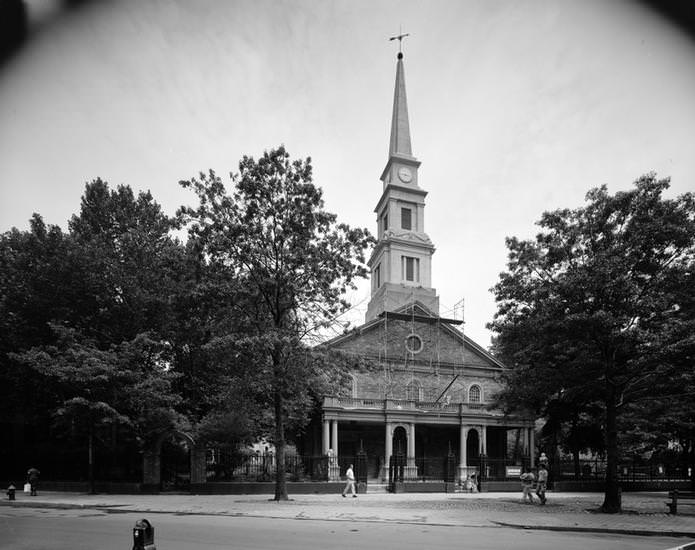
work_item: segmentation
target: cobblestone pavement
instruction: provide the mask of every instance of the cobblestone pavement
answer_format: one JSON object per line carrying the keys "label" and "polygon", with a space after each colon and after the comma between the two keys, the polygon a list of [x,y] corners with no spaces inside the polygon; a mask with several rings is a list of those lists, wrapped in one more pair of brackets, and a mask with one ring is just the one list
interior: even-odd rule
{"label": "cobblestone pavement", "polygon": [[596,513],[604,495],[596,493],[548,493],[548,504],[544,506],[521,503],[520,493],[445,494],[424,494],[412,493],[390,494],[381,493],[363,494],[356,498],[342,498],[340,494],[320,495],[290,495],[290,501],[275,502],[270,495],[200,495],[178,494],[144,495],[94,495],[71,493],[46,492],[34,497],[19,493],[15,502],[0,501],[5,506],[57,508],[96,508],[111,512],[206,514],[277,518],[383,522],[492,527],[507,526],[565,531],[615,532],[619,533],[673,535],[695,538],[695,506],[676,516],[667,515],[666,493],[623,493],[623,513],[611,515]]}

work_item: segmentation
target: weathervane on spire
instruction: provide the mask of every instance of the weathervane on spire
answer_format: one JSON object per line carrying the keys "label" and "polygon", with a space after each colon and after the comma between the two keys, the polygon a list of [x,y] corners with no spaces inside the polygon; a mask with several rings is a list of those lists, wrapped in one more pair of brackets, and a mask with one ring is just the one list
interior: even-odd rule
{"label": "weathervane on spire", "polygon": [[409,33],[402,33],[402,30],[399,26],[399,34],[395,36],[389,38],[389,42],[397,39],[399,42],[399,48],[398,57],[400,60],[403,56],[402,51],[402,42],[403,38],[409,36]]}

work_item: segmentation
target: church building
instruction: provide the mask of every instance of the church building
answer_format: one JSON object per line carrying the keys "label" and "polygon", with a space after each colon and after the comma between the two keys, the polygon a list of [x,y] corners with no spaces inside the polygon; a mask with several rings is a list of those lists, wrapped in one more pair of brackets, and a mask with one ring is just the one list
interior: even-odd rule
{"label": "church building", "polygon": [[335,479],[359,454],[366,457],[366,478],[372,482],[386,482],[393,473],[392,457],[401,457],[403,479],[408,480],[433,480],[443,477],[447,464],[455,463],[455,481],[462,484],[473,476],[485,479],[518,479],[518,465],[533,465],[533,418],[509,417],[491,406],[491,398],[500,387],[499,377],[506,368],[502,363],[463,333],[461,320],[440,317],[439,300],[431,279],[434,244],[425,230],[425,202],[431,182],[420,181],[418,170],[421,163],[412,152],[406,93],[403,54],[398,52],[390,140],[385,167],[381,175],[382,191],[375,208],[378,239],[368,263],[371,275],[371,296],[364,324],[326,343],[327,347],[363,358],[371,367],[353,371],[351,386],[340,395],[324,397],[320,421],[314,428],[314,451],[341,464],[329,476]]}

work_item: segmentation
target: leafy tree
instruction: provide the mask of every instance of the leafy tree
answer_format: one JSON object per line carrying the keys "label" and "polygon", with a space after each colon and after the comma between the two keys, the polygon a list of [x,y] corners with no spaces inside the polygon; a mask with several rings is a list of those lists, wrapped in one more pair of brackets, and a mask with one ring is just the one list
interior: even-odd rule
{"label": "leafy tree", "polygon": [[52,320],[65,318],[80,297],[71,283],[74,279],[74,254],[69,238],[56,226],[47,226],[38,214],[31,217],[29,231],[12,230],[0,235],[0,348],[0,422],[9,440],[0,451],[0,464],[6,471],[18,473],[26,470],[26,461],[37,458],[33,452],[34,441],[43,441],[49,423],[45,413],[55,405],[57,397],[52,387],[42,383],[42,375],[11,358],[10,354],[55,340],[49,324]]}
{"label": "leafy tree", "polygon": [[173,220],[164,214],[149,192],[135,195],[129,186],[120,185],[113,191],[104,180],[97,178],[85,186],[79,214],[72,217],[69,223],[70,235],[77,249],[80,270],[73,283],[83,298],[76,309],[77,317],[71,322],[87,336],[106,346],[133,339],[138,333],[155,331],[164,336],[169,328],[175,299],[188,274],[184,268],[184,247],[170,236]]}
{"label": "leafy tree", "polygon": [[[231,391],[223,363],[210,356],[212,352],[209,346],[210,340],[219,334],[236,333],[245,321],[246,313],[237,297],[237,284],[234,270],[219,263],[207,261],[202,243],[190,237],[186,244],[185,253],[180,269],[187,274],[179,288],[173,308],[172,328],[170,336],[174,354],[173,366],[181,375],[176,386],[183,398],[181,410],[190,420],[193,425],[199,422],[213,422],[219,418],[215,413],[230,412],[235,415],[252,410],[238,392]],[[239,425],[249,425],[251,419],[245,418]],[[235,441],[242,442],[243,438]]]}
{"label": "leafy tree", "polygon": [[100,428],[114,424],[129,425],[143,440],[172,426],[175,421],[173,407],[177,402],[177,397],[171,391],[172,374],[162,360],[162,346],[142,335],[131,342],[123,343],[108,350],[101,350],[91,341],[80,341],[75,331],[55,324],[53,328],[58,337],[55,345],[35,347],[21,354],[13,354],[14,358],[29,366],[44,376],[46,382],[56,389],[60,397],[59,405],[53,411],[58,424],[64,424],[71,429],[82,428],[87,437],[88,467],[88,476],[91,492],[95,492],[94,459],[94,441]]}
{"label": "leafy tree", "polygon": [[235,190],[230,196],[214,171],[180,183],[195,192],[199,200],[198,208],[180,208],[180,221],[188,227],[190,237],[200,243],[211,264],[226,268],[235,281],[234,303],[229,305],[242,321],[225,337],[221,335],[212,345],[229,353],[224,354],[238,393],[247,393],[263,413],[272,415],[273,439],[277,453],[276,500],[287,500],[284,465],[287,427],[305,422],[311,405],[308,389],[325,363],[313,360],[304,342],[313,332],[329,323],[349,306],[342,297],[357,277],[367,276],[364,254],[372,239],[367,231],[336,223],[336,216],[324,210],[321,190],[312,183],[311,159],[291,161],[284,146],[263,153],[258,160],[245,156],[239,164],[239,174],[230,176]]}
{"label": "leafy tree", "polygon": [[605,186],[588,192],[585,207],[545,212],[538,223],[542,230],[533,241],[508,238],[509,266],[493,289],[499,309],[490,327],[497,333],[497,348],[513,368],[508,378],[507,400],[542,405],[552,397],[569,393],[580,398],[579,404],[599,403],[603,411],[602,423],[607,457],[606,487],[602,511],[617,512],[621,509],[618,473],[620,422],[629,406],[647,407],[656,388],[664,395],[677,395],[693,409],[693,395],[682,395],[680,376],[692,376],[695,275],[695,199],[690,192],[673,200],[662,197],[670,181],[657,179],[652,173],[638,179],[633,190],[609,195]]}
{"label": "leafy tree", "polygon": [[[48,411],[57,411],[66,422],[55,422],[74,431],[76,412],[89,412],[85,433],[123,415],[129,416],[128,430],[112,431],[145,440],[159,426],[171,426],[174,406],[185,409],[173,395],[181,377],[171,377],[181,348],[174,340],[186,332],[181,320],[188,319],[189,302],[177,298],[189,295],[194,285],[195,261],[183,246],[169,235],[173,224],[149,193],[134,194],[127,185],[111,190],[106,182],[97,179],[86,185],[79,213],[69,221],[70,232],[65,234],[56,226],[46,227],[39,215],[33,215],[30,232],[13,230],[0,237],[0,324],[4,336],[0,345],[0,380],[7,399],[1,399],[2,418],[19,419],[15,424],[24,425],[27,419],[40,426],[48,426]],[[112,395],[92,400],[75,378],[81,371],[91,384],[88,373],[98,365],[112,373],[108,377],[114,395],[124,397],[116,404]],[[166,361],[167,369],[156,369],[138,381],[127,378],[137,371],[133,364],[148,364],[158,346],[158,361]],[[74,363],[70,376],[51,371],[49,363],[42,367],[42,361],[47,358],[68,364]],[[126,386],[133,390],[134,402],[124,405],[126,398],[119,392]],[[134,401],[161,397],[170,405],[159,407],[157,399],[146,406]],[[118,413],[111,414],[98,403],[105,403]],[[139,406],[146,407],[139,413],[133,412]]]}

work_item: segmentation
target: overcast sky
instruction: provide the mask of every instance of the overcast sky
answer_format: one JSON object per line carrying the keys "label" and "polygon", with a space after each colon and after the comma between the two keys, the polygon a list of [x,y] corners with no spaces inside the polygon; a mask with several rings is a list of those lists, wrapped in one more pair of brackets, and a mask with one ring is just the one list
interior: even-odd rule
{"label": "overcast sky", "polygon": [[[679,28],[636,2],[548,0],[523,1],[212,1],[95,1],[64,13],[52,0],[28,0],[31,34],[25,46],[0,71],[0,231],[26,227],[33,212],[66,229],[69,217],[77,211],[85,183],[97,177],[138,190],[149,190],[169,214],[194,197],[176,183],[211,167],[223,175],[236,170],[239,159],[284,143],[293,157],[312,156],[316,183],[324,189],[326,206],[344,222],[376,231],[374,208],[383,190],[379,178],[387,159],[397,45],[387,40],[401,29],[411,34],[403,43],[413,153],[421,162],[419,185],[428,191],[424,227],[436,246],[432,277],[446,317],[455,303],[465,298],[465,333],[485,347],[491,337],[485,327],[496,311],[491,289],[506,264],[505,236],[531,237],[542,211],[582,205],[587,190],[605,183],[611,192],[630,188],[635,179],[649,170],[672,178],[673,195],[695,189],[695,44]],[[351,319],[362,323],[370,292],[366,282],[351,298],[356,305]]]}

